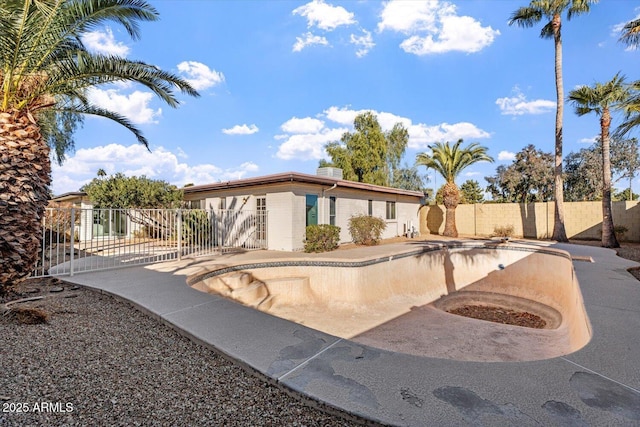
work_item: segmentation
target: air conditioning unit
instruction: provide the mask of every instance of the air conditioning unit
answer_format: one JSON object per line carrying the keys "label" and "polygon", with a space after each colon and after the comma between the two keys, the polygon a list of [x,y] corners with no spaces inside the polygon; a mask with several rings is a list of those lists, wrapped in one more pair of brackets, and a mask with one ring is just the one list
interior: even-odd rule
{"label": "air conditioning unit", "polygon": [[333,167],[322,167],[317,169],[317,175],[339,179],[343,179],[343,173],[342,169]]}

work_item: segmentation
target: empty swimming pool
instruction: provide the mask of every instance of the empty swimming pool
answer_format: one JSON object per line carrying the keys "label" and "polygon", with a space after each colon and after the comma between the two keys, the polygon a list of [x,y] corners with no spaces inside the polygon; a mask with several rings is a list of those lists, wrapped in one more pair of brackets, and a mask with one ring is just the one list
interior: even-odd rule
{"label": "empty swimming pool", "polygon": [[[423,356],[480,361],[509,361],[545,359],[568,354],[584,346],[591,337],[590,325],[583,304],[578,282],[575,277],[571,258],[566,252],[535,245],[473,241],[465,243],[411,247],[390,256],[349,261],[284,259],[226,266],[190,277],[187,282],[193,287],[204,292],[219,294],[260,310],[330,334],[380,348]],[[547,329],[533,329],[493,323],[457,316],[446,311],[448,307],[469,302],[484,305],[518,309],[535,313],[547,321]]]}

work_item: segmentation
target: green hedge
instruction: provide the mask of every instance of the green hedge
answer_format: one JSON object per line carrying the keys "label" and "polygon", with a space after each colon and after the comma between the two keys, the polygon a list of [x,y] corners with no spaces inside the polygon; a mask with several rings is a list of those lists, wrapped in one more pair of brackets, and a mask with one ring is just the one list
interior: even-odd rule
{"label": "green hedge", "polygon": [[306,236],[304,242],[304,249],[306,253],[315,252],[323,252],[335,250],[338,247],[340,238],[339,236],[340,232],[340,227],[324,224],[322,225],[310,225],[306,227]]}
{"label": "green hedge", "polygon": [[349,231],[352,237],[353,242],[360,245],[377,245],[381,238],[382,233],[386,227],[386,223],[382,218],[365,215],[357,215],[351,217],[349,220]]}

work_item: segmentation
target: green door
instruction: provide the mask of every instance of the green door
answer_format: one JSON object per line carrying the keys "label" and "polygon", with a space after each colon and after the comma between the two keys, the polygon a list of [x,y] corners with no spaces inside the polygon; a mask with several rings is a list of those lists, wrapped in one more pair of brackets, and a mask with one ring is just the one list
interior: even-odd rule
{"label": "green door", "polygon": [[318,225],[318,195],[306,195],[306,226],[313,225]]}

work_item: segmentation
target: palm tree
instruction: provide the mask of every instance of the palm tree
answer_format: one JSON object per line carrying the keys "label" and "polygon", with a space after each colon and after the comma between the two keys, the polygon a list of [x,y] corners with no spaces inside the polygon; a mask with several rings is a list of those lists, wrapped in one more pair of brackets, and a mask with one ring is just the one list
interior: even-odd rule
{"label": "palm tree", "polygon": [[538,23],[544,18],[547,22],[542,29],[540,36],[547,39],[553,38],[555,47],[555,74],[557,102],[555,130],[555,156],[554,179],[554,192],[555,204],[554,225],[552,239],[564,242],[568,241],[565,229],[564,218],[562,164],[562,135],[564,100],[562,70],[562,40],[561,35],[562,13],[566,11],[569,20],[575,15],[589,12],[590,4],[597,3],[598,0],[532,0],[529,6],[521,7],[512,14],[509,21],[509,25],[517,24],[521,27],[529,28]]}
{"label": "palm tree", "polygon": [[464,141],[460,138],[452,147],[449,142],[445,143],[440,142],[429,146],[433,154],[421,153],[417,154],[416,161],[416,165],[422,165],[435,170],[447,181],[443,187],[443,195],[446,212],[445,227],[443,235],[453,237],[458,237],[455,219],[455,210],[460,200],[460,191],[455,182],[455,180],[462,170],[475,163],[482,161],[493,162],[493,158],[487,154],[487,148],[475,143],[471,143],[467,147],[459,148]]}
{"label": "palm tree", "polygon": [[611,109],[621,109],[629,97],[630,91],[623,78],[619,73],[614,76],[612,80],[604,84],[597,83],[592,87],[582,86],[570,92],[568,98],[574,105],[576,114],[580,116],[593,113],[600,117],[602,152],[602,168],[603,172],[602,197],[603,223],[602,228],[602,247],[617,248],[619,244],[615,235],[612,215],[611,192],[610,134],[611,114]]}
{"label": "palm tree", "polygon": [[615,134],[616,137],[621,137],[625,135],[635,128],[640,126],[640,80],[633,82],[629,85],[630,94],[623,106],[623,109],[625,113],[625,121],[616,129]]}
{"label": "palm tree", "polygon": [[[65,117],[70,120],[71,126],[57,129],[61,133],[73,131],[77,118],[84,114],[98,115],[111,119],[132,131],[140,143],[148,147],[148,142],[134,125],[123,116],[92,104],[87,95],[87,90],[98,85],[124,81],[137,82],[147,87],[171,107],[177,107],[179,103],[174,93],[176,89],[193,96],[199,95],[185,80],[143,62],[89,52],[82,41],[83,34],[108,23],[120,23],[133,39],[139,38],[139,22],[157,20],[158,12],[144,0],[15,0],[1,2],[0,11],[0,292],[26,278],[35,264],[40,243],[40,221],[49,197],[50,171],[51,164],[49,144],[65,143],[65,138],[53,134],[56,122],[62,127]],[[59,147],[54,146],[54,153],[60,158]]]}
{"label": "palm tree", "polygon": [[640,44],[640,19],[636,19],[626,23],[622,30],[622,34],[619,40],[626,44],[630,47],[638,47]]}

